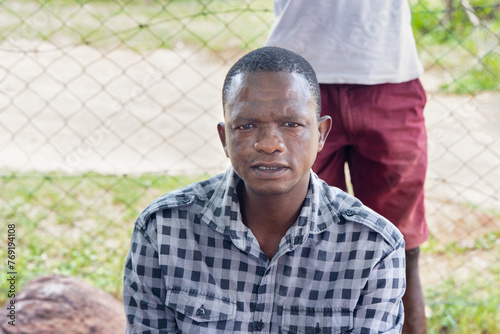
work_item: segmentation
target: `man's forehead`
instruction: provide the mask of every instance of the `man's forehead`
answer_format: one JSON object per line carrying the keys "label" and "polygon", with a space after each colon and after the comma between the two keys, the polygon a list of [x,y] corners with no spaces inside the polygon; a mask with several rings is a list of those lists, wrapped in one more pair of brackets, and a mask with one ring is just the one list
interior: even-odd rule
{"label": "man's forehead", "polygon": [[256,98],[265,100],[268,99],[275,99],[278,97],[281,99],[293,100],[303,98],[309,99],[311,96],[310,88],[308,82],[302,74],[291,72],[261,72],[253,73],[243,72],[236,74],[232,79],[229,94],[229,103],[233,102],[236,97],[242,102],[246,100],[252,100]]}

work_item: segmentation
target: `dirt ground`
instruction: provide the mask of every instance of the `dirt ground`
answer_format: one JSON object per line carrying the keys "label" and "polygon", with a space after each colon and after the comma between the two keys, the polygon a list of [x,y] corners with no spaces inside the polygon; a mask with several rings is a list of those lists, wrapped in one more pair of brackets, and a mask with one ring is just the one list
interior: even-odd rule
{"label": "dirt ground", "polygon": [[[157,50],[143,55],[124,49],[101,51],[85,45],[60,49],[44,41],[5,40],[0,47],[0,170],[80,173],[88,171],[113,174],[164,173],[170,174],[207,172],[212,173],[223,171],[229,164],[223,153],[216,131],[216,125],[222,118],[220,91],[224,77],[234,58],[223,60],[180,44],[173,50]],[[499,230],[500,197],[500,93],[485,93],[475,96],[450,96],[437,93],[437,89],[444,78],[444,73],[429,71],[421,78],[428,95],[428,103],[425,111],[429,140],[429,165],[427,187],[427,208],[431,232],[442,242],[460,241],[466,246],[488,231]]]}

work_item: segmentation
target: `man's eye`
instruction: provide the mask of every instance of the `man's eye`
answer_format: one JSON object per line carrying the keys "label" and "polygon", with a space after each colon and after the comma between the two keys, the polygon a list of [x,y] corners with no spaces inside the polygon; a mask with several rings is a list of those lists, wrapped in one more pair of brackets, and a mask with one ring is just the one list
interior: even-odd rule
{"label": "man's eye", "polygon": [[294,122],[285,122],[283,125],[286,127],[295,128],[299,126],[299,124]]}
{"label": "man's eye", "polygon": [[243,125],[236,127],[236,129],[243,130],[247,130],[253,127],[254,126],[250,124],[246,124],[244,125]]}

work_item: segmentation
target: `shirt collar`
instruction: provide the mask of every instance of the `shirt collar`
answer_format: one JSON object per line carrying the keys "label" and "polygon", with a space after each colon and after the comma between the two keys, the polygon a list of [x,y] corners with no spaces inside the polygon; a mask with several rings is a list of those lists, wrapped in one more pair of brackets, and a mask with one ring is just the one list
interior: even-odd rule
{"label": "shirt collar", "polygon": [[[253,235],[249,229],[243,224],[240,209],[240,205],[237,192],[237,186],[241,179],[234,171],[233,167],[229,167],[209,200],[201,212],[201,219],[212,228],[218,232],[229,236],[237,247],[243,251],[252,252],[252,243],[255,242]],[[323,181],[320,180],[316,174],[310,171],[311,175],[309,184],[309,188],[300,213],[295,223],[287,232],[281,243],[279,248],[287,251],[294,249],[304,242],[310,234],[315,234],[323,232],[333,224],[339,221],[337,210],[335,210],[325,194]]]}

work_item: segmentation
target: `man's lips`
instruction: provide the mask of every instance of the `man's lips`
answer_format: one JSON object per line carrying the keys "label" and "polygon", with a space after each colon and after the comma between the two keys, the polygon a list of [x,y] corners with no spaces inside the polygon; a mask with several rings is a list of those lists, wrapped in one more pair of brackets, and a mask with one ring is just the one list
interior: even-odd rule
{"label": "man's lips", "polygon": [[256,164],[252,164],[251,169],[259,175],[266,176],[278,176],[287,171],[289,168],[288,166],[281,164],[258,163],[257,163]]}
{"label": "man's lips", "polygon": [[279,163],[259,162],[256,162],[258,163],[253,163],[251,164],[251,168],[256,168],[264,170],[270,170],[283,168],[287,168],[289,167],[285,164]]}
{"label": "man's lips", "polygon": [[282,168],[286,168],[282,166],[255,166],[251,168],[256,168],[260,170],[277,170]]}

